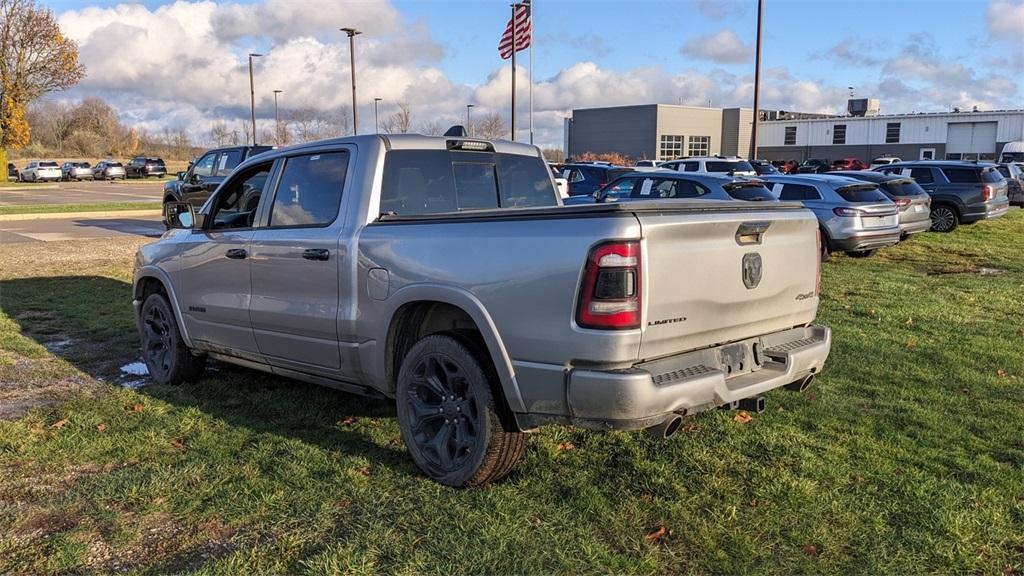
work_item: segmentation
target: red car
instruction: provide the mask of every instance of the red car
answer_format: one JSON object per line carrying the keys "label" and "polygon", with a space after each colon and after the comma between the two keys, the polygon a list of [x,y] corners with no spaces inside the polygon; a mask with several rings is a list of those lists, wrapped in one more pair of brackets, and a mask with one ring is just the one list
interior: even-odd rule
{"label": "red car", "polygon": [[856,158],[842,158],[834,161],[831,165],[831,171],[844,170],[865,170],[869,168],[869,166]]}

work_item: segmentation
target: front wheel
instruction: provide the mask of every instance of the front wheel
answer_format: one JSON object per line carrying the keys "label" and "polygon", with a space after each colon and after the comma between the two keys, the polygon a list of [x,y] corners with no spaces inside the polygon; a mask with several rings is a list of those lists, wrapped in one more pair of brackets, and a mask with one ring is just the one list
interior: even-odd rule
{"label": "front wheel", "polygon": [[403,441],[418,467],[438,483],[456,487],[485,485],[500,480],[513,470],[525,451],[526,434],[504,427],[499,416],[497,402],[491,388],[493,376],[469,349],[453,337],[445,335],[429,335],[415,344],[404,359],[399,372],[396,393],[398,420]]}
{"label": "front wheel", "polygon": [[930,216],[932,222],[931,231],[940,232],[944,233],[951,232],[959,225],[959,217],[957,211],[952,207],[945,205],[941,205],[936,207],[932,207]]}
{"label": "front wheel", "polygon": [[142,305],[139,328],[142,345],[143,357],[151,377],[157,384],[168,384],[175,385],[199,379],[204,372],[206,358],[193,355],[182,340],[171,306],[164,295],[157,293],[148,296]]}

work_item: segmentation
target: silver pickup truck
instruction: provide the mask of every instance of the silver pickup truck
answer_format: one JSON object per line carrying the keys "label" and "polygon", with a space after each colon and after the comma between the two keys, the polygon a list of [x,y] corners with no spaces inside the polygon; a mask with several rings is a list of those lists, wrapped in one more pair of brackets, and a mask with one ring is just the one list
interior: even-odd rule
{"label": "silver pickup truck", "polygon": [[813,324],[819,299],[818,224],[813,214],[793,203],[685,200],[562,206],[547,166],[536,147],[453,136],[363,135],[274,150],[245,160],[199,210],[184,202],[166,206],[169,229],[159,241],[141,247],[135,261],[133,298],[145,361],[155,382],[175,384],[200,378],[207,357],[351,392],[395,399],[402,437],[413,459],[430,477],[450,486],[482,485],[508,475],[522,455],[527,432],[545,423],[564,423],[597,429],[648,429],[666,438],[678,428],[682,417],[716,407],[763,406],[762,394],[781,386],[802,390],[823,367],[831,345],[830,329]]}

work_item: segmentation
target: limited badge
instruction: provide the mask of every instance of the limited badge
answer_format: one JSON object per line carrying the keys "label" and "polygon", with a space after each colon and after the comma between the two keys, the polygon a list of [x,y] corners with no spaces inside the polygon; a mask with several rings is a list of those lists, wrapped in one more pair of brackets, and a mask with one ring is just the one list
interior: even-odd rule
{"label": "limited badge", "polygon": [[760,282],[762,277],[762,259],[758,253],[748,253],[743,256],[742,263],[742,278],[745,286],[749,289],[756,288]]}

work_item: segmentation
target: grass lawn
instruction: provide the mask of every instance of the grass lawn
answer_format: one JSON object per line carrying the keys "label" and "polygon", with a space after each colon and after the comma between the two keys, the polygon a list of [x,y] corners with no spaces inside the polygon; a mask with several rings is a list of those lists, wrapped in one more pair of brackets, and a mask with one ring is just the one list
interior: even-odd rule
{"label": "grass lawn", "polygon": [[189,572],[208,574],[308,573],[575,574],[638,573],[1023,574],[1024,559],[1024,210],[997,220],[964,227],[949,235],[925,234],[867,260],[836,257],[824,265],[820,321],[834,328],[834,347],[824,373],[804,395],[779,390],[768,395],[768,410],[743,424],[724,410],[696,416],[670,441],[657,441],[642,433],[595,433],[550,426],[533,435],[522,465],[508,480],[486,489],[452,490],[425,480],[404,453],[392,405],[219,364],[202,383],[178,387],[117,388],[117,367],[138,357],[129,304],[132,246],[122,240],[67,243],[67,251],[5,245],[0,253],[0,404],[27,397],[46,403],[13,420],[0,421],[0,573]]}
{"label": "grass lawn", "polygon": [[106,211],[145,210],[160,210],[162,205],[157,201],[151,202],[110,202],[79,204],[48,204],[26,205],[0,206],[0,215],[29,214],[68,213]]}

